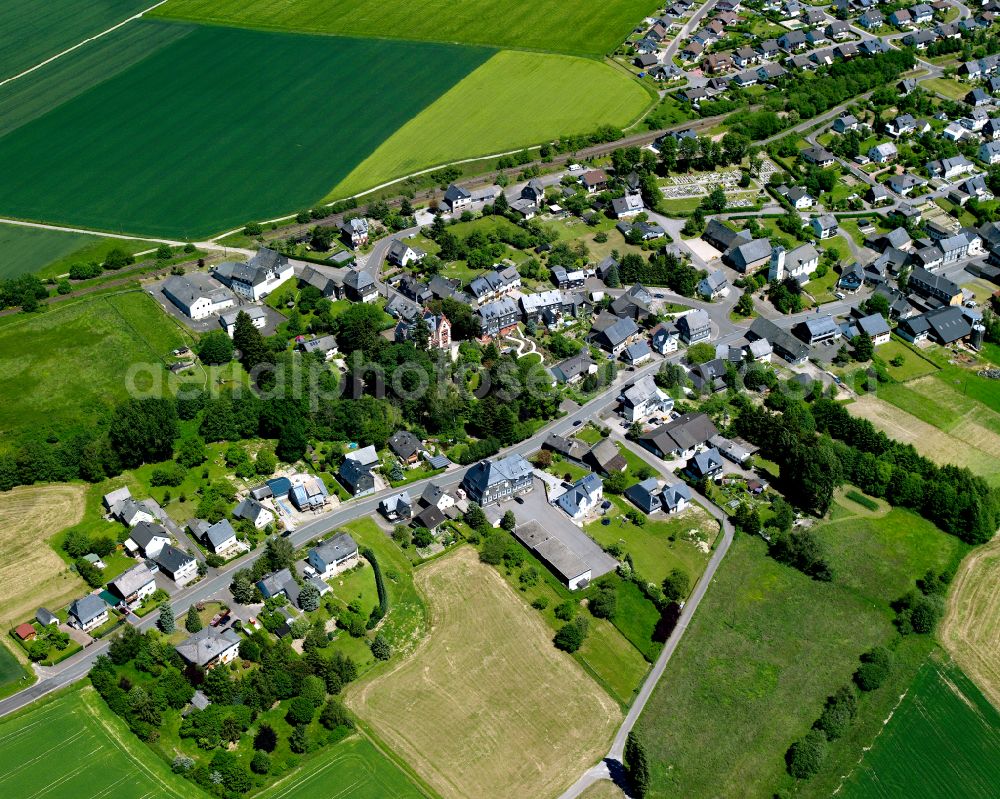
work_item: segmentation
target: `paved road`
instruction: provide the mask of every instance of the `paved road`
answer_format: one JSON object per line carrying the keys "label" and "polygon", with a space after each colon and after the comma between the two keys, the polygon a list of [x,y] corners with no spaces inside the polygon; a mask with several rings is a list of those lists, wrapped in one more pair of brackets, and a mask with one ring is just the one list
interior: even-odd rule
{"label": "paved road", "polygon": [[[622,370],[614,384],[573,412],[544,426],[534,436],[502,451],[500,455],[518,453],[526,456],[538,450],[546,437],[551,433],[566,435],[607,408],[615,400],[623,383],[645,375],[655,373],[663,361],[659,359],[635,371]],[[38,698],[83,678],[98,655],[107,652],[108,640],[96,642],[60,665],[47,670],[42,680],[29,688],[0,701],[0,717],[16,711]],[[359,500],[351,500],[339,508],[299,527],[289,538],[297,548],[354,519],[376,515],[380,499],[399,490],[390,488]],[[170,603],[178,618],[192,604],[208,599],[228,589],[234,571],[247,567],[264,552],[262,547],[219,569],[209,569],[208,575],[199,582],[182,590],[172,597]],[[456,468],[432,479],[436,483],[448,488],[459,484],[466,469]],[[151,613],[137,625],[139,629],[150,629],[155,623],[158,613]],[[430,480],[422,480],[406,486],[411,493],[419,494]],[[671,359],[678,359],[683,353],[672,354]]]}
{"label": "paved road", "polygon": [[[706,568],[681,612],[679,619],[626,715],[604,760],[584,772],[576,782],[561,795],[559,799],[575,799],[594,783],[620,774],[625,742],[629,733],[634,727],[668,665],[730,546],[733,539],[734,529],[723,511],[703,495],[699,495],[699,501],[720,523],[723,532]],[[634,452],[657,469],[662,469],[664,464],[640,446],[616,436]]]}

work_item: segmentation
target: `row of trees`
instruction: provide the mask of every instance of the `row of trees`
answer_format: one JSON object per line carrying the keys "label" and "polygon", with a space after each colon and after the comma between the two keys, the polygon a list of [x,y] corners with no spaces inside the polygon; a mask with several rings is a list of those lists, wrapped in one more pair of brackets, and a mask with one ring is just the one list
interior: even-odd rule
{"label": "row of trees", "polygon": [[913,509],[949,533],[973,545],[990,540],[1000,523],[1000,493],[967,469],[951,466],[940,467],[919,455],[912,446],[892,440],[866,420],[851,416],[842,405],[821,396],[811,404],[774,392],[766,399],[767,408],[756,408],[743,398],[734,431],[753,442],[780,465],[786,493],[796,505],[822,515],[828,510],[834,489],[845,480],[852,481],[868,494],[888,499],[892,504]]}

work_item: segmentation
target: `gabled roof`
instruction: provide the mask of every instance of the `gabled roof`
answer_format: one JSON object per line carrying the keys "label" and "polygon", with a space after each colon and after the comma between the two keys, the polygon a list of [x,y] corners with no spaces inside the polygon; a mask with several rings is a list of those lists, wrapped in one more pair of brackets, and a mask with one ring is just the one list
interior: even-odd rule
{"label": "gabled roof", "polygon": [[[205,537],[208,542],[214,549],[220,546],[230,540],[235,538],[236,533],[228,519],[223,519],[208,528],[205,532]],[[249,498],[243,502],[249,501],[258,504],[255,499]]]}
{"label": "gabled roof", "polygon": [[140,563],[128,569],[107,585],[123,598],[127,598],[146,586],[155,581],[155,577],[145,563]]}
{"label": "gabled roof", "polygon": [[154,560],[163,570],[172,574],[177,572],[187,564],[194,561],[194,558],[186,553],[170,544],[166,544],[158,555]]}
{"label": "gabled roof", "polygon": [[222,630],[212,627],[205,627],[174,648],[188,662],[198,666],[206,666],[222,654],[240,643],[240,636],[230,628]]}
{"label": "gabled roof", "polygon": [[407,430],[399,430],[390,438],[388,444],[393,453],[402,458],[407,459],[419,453],[423,448],[421,440],[411,432]]}
{"label": "gabled roof", "polygon": [[169,541],[170,537],[164,527],[158,524],[143,521],[134,526],[129,533],[129,538],[142,549],[145,550],[155,538],[163,538]]}
{"label": "gabled roof", "polygon": [[98,594],[90,594],[72,602],[69,607],[69,614],[79,620],[80,623],[85,625],[98,617],[107,610],[107,604]]}
{"label": "gabled roof", "polygon": [[[312,548],[322,561],[328,564],[340,561],[357,553],[358,549],[357,543],[349,533],[339,533]],[[403,492],[401,496],[409,498],[407,493]]]}

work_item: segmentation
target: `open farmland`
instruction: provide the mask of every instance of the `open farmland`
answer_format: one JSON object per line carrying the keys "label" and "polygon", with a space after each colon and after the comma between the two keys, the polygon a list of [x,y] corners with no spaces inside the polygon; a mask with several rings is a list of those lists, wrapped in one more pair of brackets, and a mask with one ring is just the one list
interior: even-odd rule
{"label": "open farmland", "polygon": [[286,778],[277,782],[266,792],[261,795],[263,799],[329,799],[334,796],[339,799],[418,799],[423,796],[401,771],[364,738],[352,737],[325,751],[302,768],[294,771]]}
{"label": "open farmland", "polygon": [[939,629],[938,637],[947,650],[996,707],[1000,708],[1000,663],[996,654],[1000,651],[1000,539],[996,538],[988,544],[972,551],[963,562],[955,577],[949,595],[946,615]]}
{"label": "open farmland", "polygon": [[986,408],[979,408],[949,425],[953,433],[946,432],[874,396],[866,395],[847,406],[851,414],[867,419],[892,438],[913,445],[919,453],[941,465],[950,464],[966,467],[994,483],[1000,482],[1000,435],[983,425],[980,417],[994,414]]}
{"label": "open farmland", "polygon": [[0,280],[28,273],[37,274],[40,278],[57,277],[67,274],[71,265],[103,261],[111,249],[118,248],[130,254],[154,249],[156,245],[150,242],[136,239],[118,239],[32,227],[2,224],[0,228]]}
{"label": "open farmland", "polygon": [[[770,797],[793,786],[785,770],[784,754],[791,743],[806,733],[822,708],[825,698],[850,680],[861,653],[896,636],[889,602],[929,568],[940,570],[954,565],[965,550],[959,542],[924,523],[911,531],[913,516],[902,512],[863,516],[845,503],[830,522],[817,527],[817,535],[826,543],[834,576],[832,583],[820,583],[767,557],[764,542],[738,534],[677,651],[638,722],[651,759],[653,796],[723,796]],[[909,636],[896,647],[892,683],[862,698],[859,717],[848,734],[831,747],[826,769],[799,789],[802,796],[828,796],[877,732],[887,714],[935,644],[925,636]]]}
{"label": "open farmland", "polygon": [[44,4],[32,0],[5,0],[0,6],[0,80],[5,79],[37,64],[68,48],[125,20],[142,10],[154,4],[155,0],[48,0]]}
{"label": "open farmland", "polygon": [[393,134],[329,193],[330,199],[342,198],[399,177],[458,158],[466,158],[508,151],[562,135],[589,132],[604,124],[621,127],[630,124],[651,102],[646,90],[626,75],[598,61],[561,56],[505,51],[498,53]]}
{"label": "open farmland", "polygon": [[602,755],[621,717],[617,707],[570,657],[552,647],[550,630],[493,569],[478,562],[476,551],[468,547],[419,569],[414,577],[431,605],[432,633],[416,652],[393,669],[349,691],[347,702],[444,798],[555,795]]}
{"label": "open farmland", "polygon": [[85,487],[78,485],[19,486],[0,495],[0,611],[0,621],[5,629],[32,617],[38,606],[45,606],[54,611],[86,591],[86,586],[80,578],[69,571],[61,559],[46,543],[57,532],[78,523],[83,516]]}
{"label": "open farmland", "polygon": [[996,796],[1000,778],[1000,715],[957,667],[940,664],[931,659],[924,666],[878,737],[846,780],[838,795],[850,799],[939,799],[943,797],[961,797],[965,799],[985,799]]}
{"label": "open farmland", "polygon": [[59,428],[69,424],[93,421],[99,409],[127,396],[126,375],[134,364],[150,364],[155,373],[166,376],[163,358],[174,348],[191,343],[190,335],[164,314],[152,298],[139,291],[119,294],[100,296],[62,304],[41,315],[8,317],[0,328],[0,373],[5,377],[0,383],[0,404],[5,411],[0,422],[0,436],[14,435],[25,429]]}
{"label": "open farmland", "polygon": [[169,766],[152,755],[106,707],[91,688],[85,687],[62,694],[0,723],[0,789],[8,797],[70,797],[84,799],[113,796],[117,799],[147,799],[154,796],[163,799],[198,799],[205,796],[200,789],[170,772]]}
{"label": "open farmland", "polygon": [[153,13],[159,16],[255,28],[353,36],[451,42],[600,56],[613,50],[640,19],[654,11],[655,5],[645,0],[579,0],[570,4],[557,0],[467,0],[457,3],[446,0],[428,0],[416,8],[412,5],[371,0],[287,0],[277,3],[272,0],[171,0]]}
{"label": "open farmland", "polygon": [[[256,218],[266,218],[293,211],[321,197],[390,134],[490,56],[491,51],[481,48],[270,33],[208,26],[194,28],[117,75],[81,93],[0,138],[0,213],[31,219],[185,239],[196,238]],[[375,64],[407,64],[406,70],[375,69]],[[253,80],[248,77],[247,64],[253,62]],[[160,21],[130,24],[165,26]]]}

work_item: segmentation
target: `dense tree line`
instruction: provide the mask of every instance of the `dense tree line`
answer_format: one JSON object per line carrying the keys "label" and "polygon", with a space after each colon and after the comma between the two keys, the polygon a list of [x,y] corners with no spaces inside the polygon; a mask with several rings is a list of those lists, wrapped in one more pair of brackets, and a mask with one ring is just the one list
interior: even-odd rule
{"label": "dense tree line", "polygon": [[767,398],[770,409],[754,407],[745,402],[735,422],[736,432],[761,447],[764,452],[779,463],[787,495],[797,506],[823,515],[829,507],[836,486],[850,480],[868,494],[888,499],[892,504],[916,511],[945,531],[975,545],[991,539],[1000,523],[1000,493],[967,469],[949,465],[942,467],[919,455],[911,445],[894,441],[865,420],[851,416],[842,405],[821,396],[810,405],[774,392]]}
{"label": "dense tree line", "polygon": [[622,257],[618,269],[621,282],[626,285],[637,283],[652,286],[662,286],[684,296],[694,297],[699,280],[705,275],[688,261],[682,259],[669,251],[644,259],[636,253],[628,253]]}

